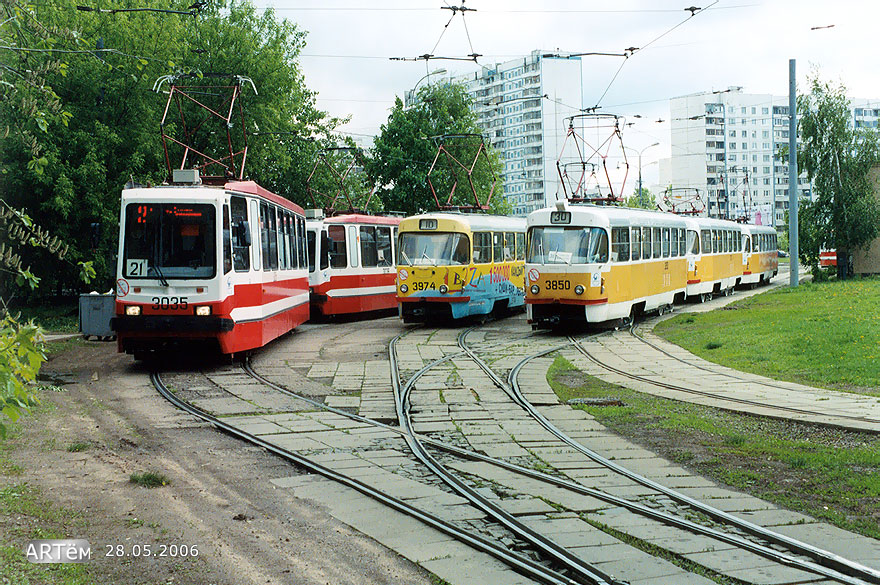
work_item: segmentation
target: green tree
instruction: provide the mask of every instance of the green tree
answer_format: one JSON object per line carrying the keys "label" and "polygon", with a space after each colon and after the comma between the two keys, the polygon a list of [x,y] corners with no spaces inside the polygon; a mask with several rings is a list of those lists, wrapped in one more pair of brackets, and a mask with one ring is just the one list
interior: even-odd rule
{"label": "green tree", "polygon": [[880,233],[880,209],[867,176],[869,169],[880,159],[880,145],[876,131],[853,127],[851,123],[850,104],[843,85],[836,86],[822,80],[815,74],[809,79],[810,93],[798,96],[799,130],[802,142],[798,154],[799,168],[803,169],[813,184],[815,200],[804,204],[799,215],[800,257],[807,264],[815,266],[818,261],[820,247],[837,249],[838,277],[847,278],[850,252],[869,244]]}
{"label": "green tree", "polygon": [[657,204],[655,195],[647,188],[643,187],[641,197],[637,186],[632,195],[626,199],[624,203],[626,207],[646,209],[653,210],[657,209]]}
{"label": "green tree", "polygon": [[[0,31],[0,44],[16,50],[0,50],[0,111],[0,131],[12,138],[0,142],[0,196],[16,208],[25,208],[41,225],[51,225],[69,246],[68,258],[75,263],[94,256],[102,290],[111,285],[115,268],[120,192],[127,181],[158,184],[167,174],[158,128],[167,95],[151,91],[158,77],[179,73],[242,75],[253,79],[258,95],[247,89],[242,93],[246,127],[251,136],[246,173],[268,188],[302,204],[307,201],[305,185],[313,155],[336,122],[315,108],[315,95],[307,88],[297,60],[306,34],[287,20],[278,20],[272,10],[259,11],[248,1],[211,2],[195,16],[150,12],[115,13],[78,11],[74,0],[54,0],[50,3],[25,4],[15,0],[1,0],[5,12]],[[67,263],[51,260],[43,280],[49,291],[75,287],[79,279]],[[187,11],[190,1],[142,0],[137,7]],[[21,251],[25,264],[37,262],[36,252]],[[101,225],[94,250],[91,234],[92,223]]]}
{"label": "green tree", "polygon": [[[479,135],[481,131],[476,123],[476,116],[470,107],[471,101],[463,85],[447,83],[423,86],[418,92],[414,105],[406,107],[398,97],[386,123],[382,125],[372,151],[372,157],[367,166],[368,176],[379,185],[377,193],[386,210],[412,214],[435,209],[436,205],[428,181],[428,173],[438,151],[438,141],[433,138],[444,135]],[[473,193],[460,167],[442,155],[431,174],[431,181],[442,204],[449,195],[453,185],[457,181],[453,204],[462,205],[474,204]],[[493,182],[501,167],[497,152],[487,151],[488,156],[479,158],[473,172],[473,184],[481,201],[485,202]],[[452,156],[466,166],[473,163],[479,140],[464,138],[453,138],[444,142],[444,146]],[[490,202],[490,210],[503,209],[505,203],[499,181]]]}

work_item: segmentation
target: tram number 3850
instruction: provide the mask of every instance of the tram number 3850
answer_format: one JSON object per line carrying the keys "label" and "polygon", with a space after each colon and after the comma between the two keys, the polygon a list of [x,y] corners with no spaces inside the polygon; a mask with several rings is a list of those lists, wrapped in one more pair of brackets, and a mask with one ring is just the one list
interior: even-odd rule
{"label": "tram number 3850", "polygon": [[571,284],[569,280],[547,280],[547,290],[571,290]]}
{"label": "tram number 3850", "polygon": [[184,310],[188,308],[188,297],[173,297],[152,297],[153,306],[152,307],[153,310],[167,309],[174,310]]}

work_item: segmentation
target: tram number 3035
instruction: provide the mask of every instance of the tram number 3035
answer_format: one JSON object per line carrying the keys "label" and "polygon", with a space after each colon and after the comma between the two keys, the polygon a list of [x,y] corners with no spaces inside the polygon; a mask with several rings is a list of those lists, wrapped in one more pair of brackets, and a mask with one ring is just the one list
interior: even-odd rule
{"label": "tram number 3035", "polygon": [[152,297],[152,309],[155,310],[165,309],[176,310],[183,310],[188,308],[188,297],[173,297]]}
{"label": "tram number 3035", "polygon": [[569,280],[547,280],[547,290],[571,290],[571,284]]}

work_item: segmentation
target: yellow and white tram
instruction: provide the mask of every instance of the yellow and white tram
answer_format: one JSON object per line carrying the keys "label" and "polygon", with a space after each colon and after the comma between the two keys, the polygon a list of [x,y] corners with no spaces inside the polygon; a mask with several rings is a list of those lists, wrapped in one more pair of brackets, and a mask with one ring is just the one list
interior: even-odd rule
{"label": "yellow and white tram", "polygon": [[746,285],[758,285],[768,283],[778,272],[778,252],[777,233],[773,227],[767,226],[743,225],[743,272],[740,283]]}
{"label": "yellow and white tram", "polygon": [[710,218],[700,217],[686,219],[688,234],[688,255],[687,297],[698,297],[703,301],[711,299],[713,295],[725,294],[730,295],[742,276],[744,261],[742,251],[744,226],[735,222]]}
{"label": "yellow and white tram", "polygon": [[684,297],[687,285],[686,220],[673,214],[634,209],[586,205],[571,205],[561,200],[555,207],[536,211],[528,216],[528,249],[526,261],[526,300],[529,322],[536,328],[576,322],[602,322],[617,319],[629,320],[639,312],[670,309],[674,301]]}

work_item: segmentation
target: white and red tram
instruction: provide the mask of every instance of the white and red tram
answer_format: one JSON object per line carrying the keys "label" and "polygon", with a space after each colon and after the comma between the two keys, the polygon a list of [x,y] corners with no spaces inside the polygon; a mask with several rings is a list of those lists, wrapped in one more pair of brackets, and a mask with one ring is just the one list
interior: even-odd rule
{"label": "white and red tram", "polygon": [[376,216],[354,213],[323,218],[319,217],[307,221],[309,257],[309,279],[312,314],[319,317],[370,312],[397,308],[394,261],[399,217]]}
{"label": "white and red tram", "polygon": [[122,192],[117,282],[116,317],[112,320],[120,351],[143,357],[153,350],[169,349],[184,343],[203,342],[228,355],[257,348],[295,328],[309,318],[308,266],[304,209],[248,180],[217,186],[182,184],[127,189]]}

